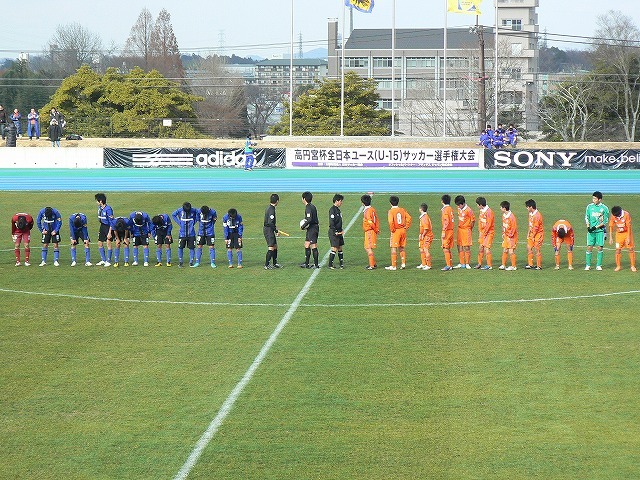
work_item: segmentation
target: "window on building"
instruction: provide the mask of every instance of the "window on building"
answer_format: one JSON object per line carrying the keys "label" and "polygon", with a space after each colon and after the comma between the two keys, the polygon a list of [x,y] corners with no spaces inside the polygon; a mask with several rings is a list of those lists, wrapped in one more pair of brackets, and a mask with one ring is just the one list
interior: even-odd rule
{"label": "window on building", "polygon": [[[374,57],[373,60],[373,64],[374,68],[391,68],[391,57]],[[401,59],[400,57],[396,57],[395,66],[400,68],[401,64]]]}
{"label": "window on building", "polygon": [[519,56],[522,54],[522,50],[523,50],[522,44],[518,43],[512,43],[511,46],[512,56]]}
{"label": "window on building", "polygon": [[407,57],[406,62],[406,68],[435,68],[436,62],[434,57]]}
{"label": "window on building", "polygon": [[[377,89],[380,90],[391,90],[392,86],[392,82],[391,78],[380,78],[382,79],[377,79]],[[401,79],[397,78],[395,80],[395,89],[399,91],[402,87],[402,83]]]}
{"label": "window on building", "polygon": [[502,19],[501,23],[503,28],[505,28],[517,31],[521,31],[522,29],[522,20],[520,19]]}
{"label": "window on building", "polygon": [[369,59],[366,57],[353,57],[351,58],[345,58],[345,68],[367,68],[369,65]]}
{"label": "window on building", "polygon": [[[447,57],[447,68],[456,68],[465,69],[469,67],[469,58],[461,57]],[[441,58],[440,63],[441,68],[445,67],[444,66],[444,58]]]}
{"label": "window on building", "polygon": [[505,105],[518,105],[522,104],[523,100],[523,91],[504,91],[500,93],[499,99],[499,103]]}

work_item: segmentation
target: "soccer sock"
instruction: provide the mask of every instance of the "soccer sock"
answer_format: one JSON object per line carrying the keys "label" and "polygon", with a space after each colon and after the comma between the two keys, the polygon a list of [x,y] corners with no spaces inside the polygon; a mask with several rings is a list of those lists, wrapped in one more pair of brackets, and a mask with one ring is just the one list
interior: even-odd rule
{"label": "soccer sock", "polygon": [[75,246],[72,246],[70,250],[71,252],[71,258],[72,262],[75,262],[76,260],[76,250]]}
{"label": "soccer sock", "polygon": [[397,253],[392,253],[391,256],[391,265],[394,267],[398,266],[397,265]]}
{"label": "soccer sock", "polygon": [[143,258],[144,262],[148,262],[149,258],[149,249],[148,247],[144,247],[143,250]]}
{"label": "soccer sock", "polygon": [[342,251],[338,251],[338,256],[340,265],[343,266],[344,264],[344,260],[343,253]]}
{"label": "soccer sock", "polygon": [[305,250],[305,264],[308,265],[309,265],[311,254],[311,249],[310,247],[306,247]]}
{"label": "soccer sock", "polygon": [[597,266],[601,266],[602,265],[603,255],[603,251],[601,250],[600,249],[597,253],[597,257],[596,264]]}
{"label": "soccer sock", "polygon": [[29,262],[30,258],[30,249],[31,248],[27,247],[25,249],[25,261],[28,262]]}
{"label": "soccer sock", "polygon": [[559,252],[555,254],[555,262],[556,266],[559,266],[560,264],[561,259],[560,256]]}
{"label": "soccer sock", "polygon": [[486,256],[487,265],[490,266],[492,266],[492,253],[487,253]]}
{"label": "soccer sock", "polygon": [[46,262],[47,258],[48,250],[47,248],[42,248],[42,252],[41,257],[43,262]]}
{"label": "soccer sock", "polygon": [[516,254],[514,253],[512,254],[510,254],[511,265],[514,267],[516,267]]}
{"label": "soccer sock", "polygon": [[167,263],[171,263],[171,253],[172,251],[170,247],[167,247],[166,250],[166,261]]}
{"label": "soccer sock", "polygon": [[265,262],[265,266],[268,266],[270,261],[272,257],[272,250],[267,250]]}
{"label": "soccer sock", "polygon": [[313,248],[312,250],[315,267],[319,265],[319,253],[317,248]]}
{"label": "soccer sock", "polygon": [[368,254],[368,258],[369,266],[373,268],[376,264],[375,257],[373,253],[369,253],[371,254]]}
{"label": "soccer sock", "polygon": [[138,261],[138,249],[136,248],[134,248],[133,253],[133,261],[137,263]]}
{"label": "soccer sock", "polygon": [[21,260],[20,249],[18,248],[19,249],[14,249],[15,259],[16,257],[16,262],[20,262]]}
{"label": "soccer sock", "polygon": [[59,249],[54,249],[54,261],[58,261],[59,259]]}
{"label": "soccer sock", "polygon": [[532,266],[533,264],[533,258],[534,256],[532,252],[529,252],[527,255],[527,264]]}
{"label": "soccer sock", "polygon": [[331,251],[329,257],[329,266],[333,266],[334,260],[336,255],[334,251]]}
{"label": "soccer sock", "polygon": [[444,252],[445,260],[446,265],[450,267],[452,266],[452,255],[450,251],[448,250]]}
{"label": "soccer sock", "polygon": [[404,250],[400,252],[401,265],[402,264],[406,264],[406,252]]}
{"label": "soccer sock", "polygon": [[572,266],[573,262],[573,253],[574,252],[570,251],[567,253],[567,257],[568,265]]}
{"label": "soccer sock", "polygon": [[215,263],[216,257],[216,252],[215,248],[211,248],[210,251],[210,261],[213,263]]}
{"label": "soccer sock", "polygon": [[507,258],[508,258],[508,254],[505,252],[503,252],[502,255],[501,261],[501,265],[506,266]]}
{"label": "soccer sock", "polygon": [[[126,246],[124,248],[124,262],[127,263],[129,262],[129,252],[130,254],[129,248],[130,247]],[[137,254],[137,249],[135,249],[135,253]]]}
{"label": "soccer sock", "polygon": [[237,250],[237,261],[238,265],[241,265],[242,263],[242,258],[243,258],[242,254],[242,250]]}
{"label": "soccer sock", "polygon": [[230,265],[233,263],[233,255],[232,250],[227,250],[227,254],[228,262]]}
{"label": "soccer sock", "polygon": [[620,268],[621,266],[621,252],[616,252],[615,255],[615,259],[616,267]]}
{"label": "soccer sock", "polygon": [[[200,263],[200,262],[202,255],[202,248],[198,248],[197,250],[196,248],[196,263]],[[190,259],[191,261],[191,256]]]}
{"label": "soccer sock", "polygon": [[592,252],[588,251],[586,253],[586,265],[589,266],[591,264],[592,260]]}
{"label": "soccer sock", "polygon": [[108,248],[107,251],[107,259],[110,263],[111,262],[113,251],[113,250]]}
{"label": "soccer sock", "polygon": [[178,248],[178,258],[180,263],[183,263],[184,255],[184,249],[182,248]]}
{"label": "soccer sock", "polygon": [[105,251],[104,247],[99,247],[99,252],[101,259],[103,262],[107,260],[106,259]]}
{"label": "soccer sock", "polygon": [[427,254],[425,258],[426,258],[426,265],[430,267],[431,267],[431,263],[432,259],[431,254]]}
{"label": "soccer sock", "polygon": [[277,248],[273,250],[272,251],[272,259],[273,265],[275,265],[277,264],[277,260],[278,252]]}
{"label": "soccer sock", "polygon": [[636,259],[636,255],[635,251],[630,251],[629,254],[631,267],[635,267]]}
{"label": "soccer sock", "polygon": [[483,253],[479,252],[477,256],[477,262],[480,266],[482,264],[483,258]]}
{"label": "soccer sock", "polygon": [[159,247],[156,251],[156,257],[157,263],[161,263],[162,257],[162,249],[160,248]]}
{"label": "soccer sock", "polygon": [[465,251],[465,263],[466,265],[470,265],[471,254],[470,250],[466,250],[468,251]]}
{"label": "soccer sock", "polygon": [[[120,248],[121,247],[116,247],[115,249],[114,260],[117,264],[119,262]],[[111,255],[108,256],[111,257]]]}
{"label": "soccer sock", "polygon": [[421,260],[421,265],[426,265],[426,253],[423,251],[420,252]]}
{"label": "soccer sock", "polygon": [[85,248],[85,263],[90,262],[90,248],[86,247]]}
{"label": "soccer sock", "polygon": [[464,264],[464,251],[461,250],[459,253],[459,262],[460,264]]}
{"label": "soccer sock", "polygon": [[[190,263],[193,263],[196,254],[195,249],[189,249],[189,255]],[[201,253],[201,250],[200,251]]]}
{"label": "soccer sock", "polygon": [[541,268],[542,264],[542,254],[540,253],[539,252],[536,256],[536,263],[537,267]]}

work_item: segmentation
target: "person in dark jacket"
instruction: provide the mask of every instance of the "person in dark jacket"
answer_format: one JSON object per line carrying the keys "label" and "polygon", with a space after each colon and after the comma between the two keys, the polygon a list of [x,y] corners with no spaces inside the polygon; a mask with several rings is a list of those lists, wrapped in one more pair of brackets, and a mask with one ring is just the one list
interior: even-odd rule
{"label": "person in dark jacket", "polygon": [[48,131],[48,135],[53,147],[60,147],[61,129],[57,120],[51,119]]}

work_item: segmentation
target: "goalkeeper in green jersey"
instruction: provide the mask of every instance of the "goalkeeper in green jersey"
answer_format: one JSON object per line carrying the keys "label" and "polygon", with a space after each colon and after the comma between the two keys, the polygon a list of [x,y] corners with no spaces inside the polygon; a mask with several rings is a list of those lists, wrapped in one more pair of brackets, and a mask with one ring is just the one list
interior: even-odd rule
{"label": "goalkeeper in green jersey", "polygon": [[602,203],[602,193],[598,191],[594,191],[592,198],[592,202],[587,206],[585,216],[585,221],[587,228],[587,240],[586,263],[585,270],[591,270],[592,250],[595,245],[597,248],[596,270],[602,270],[603,249],[605,240],[606,228],[609,221],[609,210],[607,206]]}

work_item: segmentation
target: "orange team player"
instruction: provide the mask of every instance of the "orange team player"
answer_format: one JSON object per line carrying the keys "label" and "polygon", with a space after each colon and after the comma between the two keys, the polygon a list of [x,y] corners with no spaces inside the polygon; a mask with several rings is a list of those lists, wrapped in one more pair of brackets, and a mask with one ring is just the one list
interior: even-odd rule
{"label": "orange team player", "polygon": [[441,198],[442,207],[441,212],[441,221],[442,225],[441,244],[445,259],[445,266],[440,270],[444,271],[448,271],[452,270],[452,258],[451,249],[453,246],[454,240],[453,236],[454,226],[454,216],[453,211],[450,205],[451,198],[449,194],[444,194]]}
{"label": "orange team player", "polygon": [[375,209],[371,204],[372,199],[370,195],[366,194],[361,197],[361,201],[364,207],[363,217],[364,247],[368,257],[368,263],[367,270],[373,270],[377,268],[377,266],[373,250],[377,247],[377,235],[380,231],[379,219]]}
{"label": "orange team player", "polygon": [[[517,221],[515,215],[510,210],[510,202],[504,201],[499,204],[502,212],[502,234],[503,240],[502,245],[503,249],[502,258],[502,262],[499,268],[501,270],[512,271],[517,270],[515,249],[516,249],[518,241],[518,236]],[[511,266],[505,266],[509,255],[511,262]]]}
{"label": "orange team player", "polygon": [[401,263],[400,269],[406,269],[406,231],[411,226],[412,218],[406,210],[399,206],[399,197],[395,196],[391,196],[389,200],[392,208],[388,211],[388,221],[391,234],[390,244],[391,252],[391,265],[384,268],[387,270],[396,270],[397,266],[397,257],[399,252]]}
{"label": "orange team player", "polygon": [[422,203],[419,208],[420,215],[419,220],[420,224],[419,239],[418,245],[421,257],[421,264],[417,266],[418,269],[427,270],[431,269],[431,261],[432,259],[430,249],[433,239],[433,233],[431,219],[427,212],[429,207],[426,203]]}
{"label": "orange team player", "polygon": [[573,271],[573,249],[575,240],[574,231],[571,224],[567,220],[561,219],[554,223],[552,230],[552,241],[555,257],[555,269],[560,270],[560,252],[563,242],[567,247],[567,253],[568,269]]}
{"label": "orange team player", "polygon": [[[537,210],[536,203],[533,199],[529,199],[524,203],[529,213],[527,240],[527,262],[526,269],[542,270],[542,255],[541,250],[544,237],[544,231],[542,214]],[[533,263],[534,256],[535,254],[536,264],[534,267]]]}
{"label": "orange team player", "polygon": [[[479,197],[475,200],[479,210],[478,218],[479,222],[479,237],[478,241],[479,245],[478,258],[478,262],[475,268],[477,269],[492,270],[492,256],[491,249],[495,234],[495,217],[492,209],[488,206],[485,197]],[[482,266],[483,259],[486,255],[486,266]]]}
{"label": "orange team player", "polygon": [[465,196],[459,195],[455,197],[454,202],[457,205],[458,215],[457,245],[459,257],[459,264],[453,268],[471,269],[470,260],[470,248],[472,244],[472,230],[476,219],[472,209],[466,204]]}
{"label": "orange team player", "polygon": [[[631,218],[630,214],[619,206],[614,206],[611,210],[611,215],[609,225],[611,232],[615,231],[615,236],[616,248],[615,255],[616,267],[614,271],[621,271],[621,250],[626,247],[629,250],[630,266],[632,272],[636,272],[635,261],[635,255],[633,235],[631,224]],[[612,235],[609,240],[610,246],[613,242]]]}

